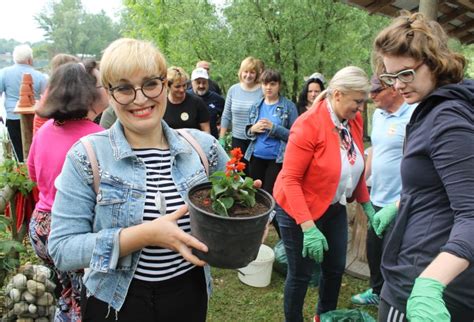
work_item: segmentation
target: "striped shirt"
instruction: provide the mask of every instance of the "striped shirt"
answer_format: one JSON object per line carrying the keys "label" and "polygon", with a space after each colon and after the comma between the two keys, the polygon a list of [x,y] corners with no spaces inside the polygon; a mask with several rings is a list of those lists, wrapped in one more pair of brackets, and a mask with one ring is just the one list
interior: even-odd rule
{"label": "striped shirt", "polygon": [[[171,175],[171,157],[170,150],[154,149],[134,149],[134,153],[145,164],[147,173],[146,178],[146,197],[143,218],[143,222],[149,222],[161,216],[160,212],[155,203],[155,198],[158,192],[164,196],[166,207],[166,214],[170,214],[185,204],[184,201],[178,192]],[[150,281],[154,282],[168,280],[184,273],[191,269],[195,266],[188,262],[177,252],[167,249],[155,246],[149,246],[142,249],[137,268],[135,272],[134,278],[145,281]],[[179,227],[185,232],[190,233],[190,220],[189,215],[185,215],[177,221]]]}
{"label": "striped shirt", "polygon": [[231,86],[226,97],[224,109],[221,120],[221,127],[226,128],[232,128],[232,136],[239,139],[248,140],[247,136],[245,134],[245,128],[249,123],[249,111],[251,106],[263,98],[263,93],[260,86],[256,89],[252,91],[244,90],[239,83],[238,83]]}

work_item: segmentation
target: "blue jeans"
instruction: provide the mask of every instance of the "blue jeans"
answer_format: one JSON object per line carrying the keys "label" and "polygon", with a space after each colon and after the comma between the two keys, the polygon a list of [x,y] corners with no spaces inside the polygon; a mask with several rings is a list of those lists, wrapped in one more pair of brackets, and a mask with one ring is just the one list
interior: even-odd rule
{"label": "blue jeans", "polygon": [[[330,206],[320,219],[316,223],[317,227],[327,239],[329,250],[324,253],[324,258],[321,264],[321,273],[319,285],[319,298],[317,306],[317,314],[319,314],[336,309],[342,277],[345,269],[348,231],[347,230],[347,216],[345,206],[338,204]],[[299,225],[281,208],[277,205],[276,210],[277,221],[280,227],[281,237],[284,244],[288,262],[288,270],[285,283],[284,296],[284,308],[285,318],[286,322],[295,321],[299,322],[304,320],[302,314],[305,296],[307,291],[308,285],[312,275],[315,262],[311,259],[302,256],[303,234]]]}

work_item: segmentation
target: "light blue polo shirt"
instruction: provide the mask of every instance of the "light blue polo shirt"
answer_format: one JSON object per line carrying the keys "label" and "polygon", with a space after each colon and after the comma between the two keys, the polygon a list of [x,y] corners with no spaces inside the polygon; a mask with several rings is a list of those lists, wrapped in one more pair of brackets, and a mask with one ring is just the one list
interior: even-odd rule
{"label": "light blue polo shirt", "polygon": [[372,166],[371,171],[372,177],[372,183],[370,196],[373,204],[379,207],[383,207],[400,199],[401,185],[401,181],[400,166],[405,135],[405,128],[416,106],[404,103],[395,113],[389,113],[381,109],[376,109],[373,115],[371,139],[373,152],[372,157]]}
{"label": "light blue polo shirt", "polygon": [[35,99],[39,99],[41,94],[44,92],[47,86],[47,77],[39,71],[35,70],[32,66],[24,64],[15,64],[0,70],[0,96],[3,92],[5,95],[5,100],[4,104],[7,115],[7,119],[14,120],[20,119],[20,115],[13,112],[19,99],[19,95],[23,74],[28,73],[32,75]]}

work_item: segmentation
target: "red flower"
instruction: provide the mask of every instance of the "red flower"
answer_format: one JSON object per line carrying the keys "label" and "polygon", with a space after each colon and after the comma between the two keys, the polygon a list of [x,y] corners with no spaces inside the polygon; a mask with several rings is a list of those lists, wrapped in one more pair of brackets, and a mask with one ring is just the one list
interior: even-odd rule
{"label": "red flower", "polygon": [[246,165],[246,164],[242,162],[238,162],[236,165],[236,167],[235,167],[237,171],[243,171],[245,169]]}
{"label": "red flower", "polygon": [[230,152],[231,156],[236,159],[238,160],[242,159],[243,155],[241,150],[240,147],[239,147],[232,149]]}

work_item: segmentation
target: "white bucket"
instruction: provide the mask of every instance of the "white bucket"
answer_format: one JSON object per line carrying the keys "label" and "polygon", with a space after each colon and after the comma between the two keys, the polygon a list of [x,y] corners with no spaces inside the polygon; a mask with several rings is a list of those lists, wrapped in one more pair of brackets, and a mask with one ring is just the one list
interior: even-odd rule
{"label": "white bucket", "polygon": [[250,286],[257,287],[265,287],[269,285],[271,280],[272,269],[275,256],[272,248],[263,244],[260,247],[257,257],[254,261],[250,262],[247,266],[239,269],[238,272],[238,277],[241,282]]}

